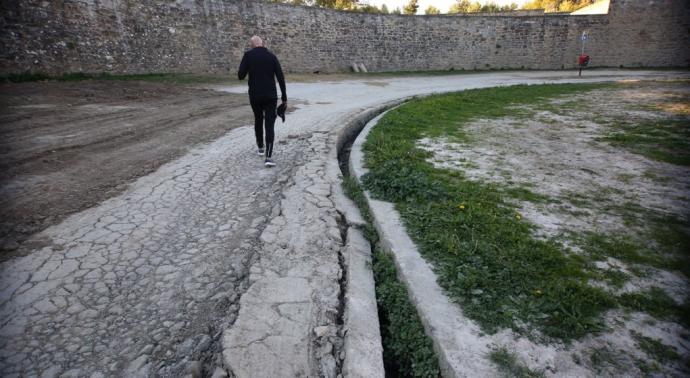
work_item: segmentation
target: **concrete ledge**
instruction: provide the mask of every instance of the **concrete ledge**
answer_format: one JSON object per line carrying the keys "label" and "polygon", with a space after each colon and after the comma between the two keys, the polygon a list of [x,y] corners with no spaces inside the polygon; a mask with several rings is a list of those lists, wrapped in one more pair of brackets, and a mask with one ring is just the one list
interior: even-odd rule
{"label": "concrete ledge", "polygon": [[405,100],[395,100],[374,108],[362,110],[341,128],[337,132],[334,137],[335,139],[334,143],[335,147],[330,153],[328,171],[332,185],[332,191],[336,208],[344,216],[348,226],[361,228],[366,224],[357,207],[344,193],[341,185],[342,177],[342,172],[340,171],[339,160],[346,153],[345,149],[349,142],[353,141],[370,120],[385,111],[403,102]]}
{"label": "concrete ledge", "polygon": [[371,246],[362,233],[361,229],[366,223],[355,203],[346,196],[341,185],[342,175],[339,164],[339,157],[350,140],[354,139],[369,120],[400,101],[396,101],[371,109],[361,111],[344,126],[331,136],[331,148],[327,170],[328,179],[331,183],[332,199],[336,208],[342,215],[347,225],[347,241],[343,253],[347,273],[345,301],[344,327],[345,331],[344,342],[345,357],[342,368],[343,377],[360,377],[385,378],[381,337],[375,292],[375,284],[371,265]]}
{"label": "concrete ledge", "polygon": [[[482,333],[478,326],[463,316],[459,307],[450,301],[436,281],[436,277],[430,265],[422,258],[413,242],[407,233],[393,204],[372,199],[369,193],[364,191],[374,218],[374,224],[380,236],[383,248],[392,254],[397,268],[399,279],[405,283],[411,300],[416,307],[427,334],[431,337],[438,357],[443,377],[460,377],[497,376],[498,372],[486,358],[487,354],[490,350],[486,343],[476,341]],[[383,115],[382,114],[372,120],[358,136],[352,147],[349,167],[351,175],[359,180],[368,171],[364,168],[362,147],[369,133]]]}
{"label": "concrete ledge", "polygon": [[361,230],[350,227],[347,236],[348,242],[345,250],[347,262],[347,289],[345,307],[345,322],[347,329],[345,337],[345,358],[342,371],[344,377],[385,377],[385,373],[382,354],[383,350],[380,333],[375,292],[375,284],[372,270],[370,243],[365,239]]}

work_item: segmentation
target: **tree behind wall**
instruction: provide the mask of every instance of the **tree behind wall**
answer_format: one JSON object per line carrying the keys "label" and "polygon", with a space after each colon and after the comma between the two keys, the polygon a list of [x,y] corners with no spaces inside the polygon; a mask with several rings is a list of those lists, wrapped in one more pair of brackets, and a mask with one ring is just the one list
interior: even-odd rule
{"label": "tree behind wall", "polygon": [[352,10],[356,8],[358,0],[314,0],[315,5],[326,8],[330,8],[344,10]]}
{"label": "tree behind wall", "polygon": [[361,5],[357,6],[356,11],[364,13],[368,13],[375,14],[383,13],[381,10],[374,5],[364,4],[365,5]]}
{"label": "tree behind wall", "polygon": [[522,8],[527,10],[532,9],[543,9],[547,12],[572,12],[583,7],[593,4],[596,0],[531,0],[526,3]]}
{"label": "tree behind wall", "polygon": [[[360,5],[358,0],[270,0],[274,2],[287,3],[295,5],[318,6],[318,7],[345,10],[355,10],[370,13],[389,13],[387,8],[379,10],[374,6],[366,5]],[[543,9],[547,12],[572,12],[583,7],[590,5],[598,0],[529,0],[521,9],[529,10],[532,9]],[[457,0],[450,8],[449,13],[497,12],[516,10],[519,6],[515,3],[501,6],[492,1],[483,5],[479,1],[463,0]],[[415,15],[419,7],[418,0],[410,0],[408,4],[403,7],[402,13],[410,15]],[[439,14],[437,13],[425,13],[428,14]],[[431,8],[437,9],[431,5]]]}
{"label": "tree behind wall", "polygon": [[457,0],[450,8],[449,13],[463,13],[486,12],[501,12],[510,11],[518,9],[518,4],[514,2],[508,5],[500,6],[494,2],[489,2],[483,5],[479,1],[461,0]]}
{"label": "tree behind wall", "polygon": [[295,5],[316,6],[324,8],[328,8],[342,10],[358,10],[358,0],[270,0],[273,2],[282,3],[286,3]]}
{"label": "tree behind wall", "polygon": [[417,13],[417,11],[418,7],[419,9],[418,0],[411,0],[404,6],[403,10],[403,13],[407,15],[413,15]]}
{"label": "tree behind wall", "polygon": [[481,4],[477,1],[472,2],[469,0],[458,0],[449,8],[449,13],[467,13],[478,12],[481,8]]}
{"label": "tree behind wall", "polygon": [[429,5],[425,10],[425,14],[428,15],[436,15],[440,14],[440,10],[432,5]]}

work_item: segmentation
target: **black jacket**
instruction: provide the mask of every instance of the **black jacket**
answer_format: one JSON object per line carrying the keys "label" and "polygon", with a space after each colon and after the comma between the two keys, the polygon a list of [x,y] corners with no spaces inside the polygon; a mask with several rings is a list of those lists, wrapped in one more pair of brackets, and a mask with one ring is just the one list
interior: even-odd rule
{"label": "black jacket", "polygon": [[243,80],[248,73],[249,75],[249,96],[253,99],[277,99],[276,87],[274,78],[277,78],[282,94],[281,98],[284,102],[287,100],[284,76],[279,62],[275,55],[273,54],[264,47],[257,47],[245,52],[239,68],[238,75],[239,80]]}

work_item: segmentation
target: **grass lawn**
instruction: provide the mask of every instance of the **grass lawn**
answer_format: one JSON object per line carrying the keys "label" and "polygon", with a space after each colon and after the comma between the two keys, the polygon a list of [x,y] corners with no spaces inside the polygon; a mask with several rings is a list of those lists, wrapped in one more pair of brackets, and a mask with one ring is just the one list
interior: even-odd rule
{"label": "grass lawn", "polygon": [[686,119],[667,122],[646,122],[642,123],[621,121],[614,123],[615,130],[601,139],[626,148],[632,151],[649,157],[653,159],[679,165],[690,166],[690,124]]}
{"label": "grass lawn", "polygon": [[[603,315],[607,310],[621,308],[642,311],[684,324],[688,316],[688,306],[677,306],[668,296],[660,297],[649,292],[620,295],[591,284],[592,280],[607,280],[620,286],[626,279],[624,274],[602,277],[602,271],[593,267],[593,261],[616,255],[630,258],[633,262],[664,267],[672,263],[687,262],[687,257],[666,259],[648,248],[625,240],[603,238],[599,235],[582,235],[585,253],[575,253],[555,238],[538,238],[534,236],[535,226],[525,220],[510,200],[516,197],[538,201],[549,201],[526,188],[508,189],[497,184],[467,179],[461,170],[435,168],[428,160],[432,154],[417,147],[416,142],[423,138],[445,138],[454,142],[471,144],[471,137],[463,131],[463,125],[474,120],[504,117],[529,118],[535,114],[530,108],[551,107],[550,100],[595,90],[611,88],[616,84],[568,84],[560,85],[520,86],[474,90],[414,100],[386,114],[370,134],[364,146],[366,165],[370,171],[363,179],[364,186],[377,198],[395,203],[410,234],[424,257],[433,263],[440,284],[454,301],[460,304],[465,315],[477,321],[488,334],[507,327],[525,336],[565,342],[605,330]],[[653,132],[642,126],[622,127],[609,137],[612,143],[626,143],[626,148],[643,153],[653,143],[670,152],[658,157],[663,161],[687,144],[687,129],[675,124],[665,124],[662,130]],[[689,245],[685,228],[670,237],[678,242],[677,247],[681,250]],[[629,142],[624,135],[635,135]],[[565,106],[578,107],[576,102]]]}

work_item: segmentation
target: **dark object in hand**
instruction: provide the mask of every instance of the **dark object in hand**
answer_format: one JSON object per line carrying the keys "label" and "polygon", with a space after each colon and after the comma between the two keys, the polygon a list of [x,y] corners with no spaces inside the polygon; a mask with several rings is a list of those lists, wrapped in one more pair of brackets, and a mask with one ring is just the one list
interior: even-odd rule
{"label": "dark object in hand", "polygon": [[282,102],[277,108],[277,115],[281,118],[284,123],[285,121],[285,114],[286,108],[287,106],[285,102]]}

